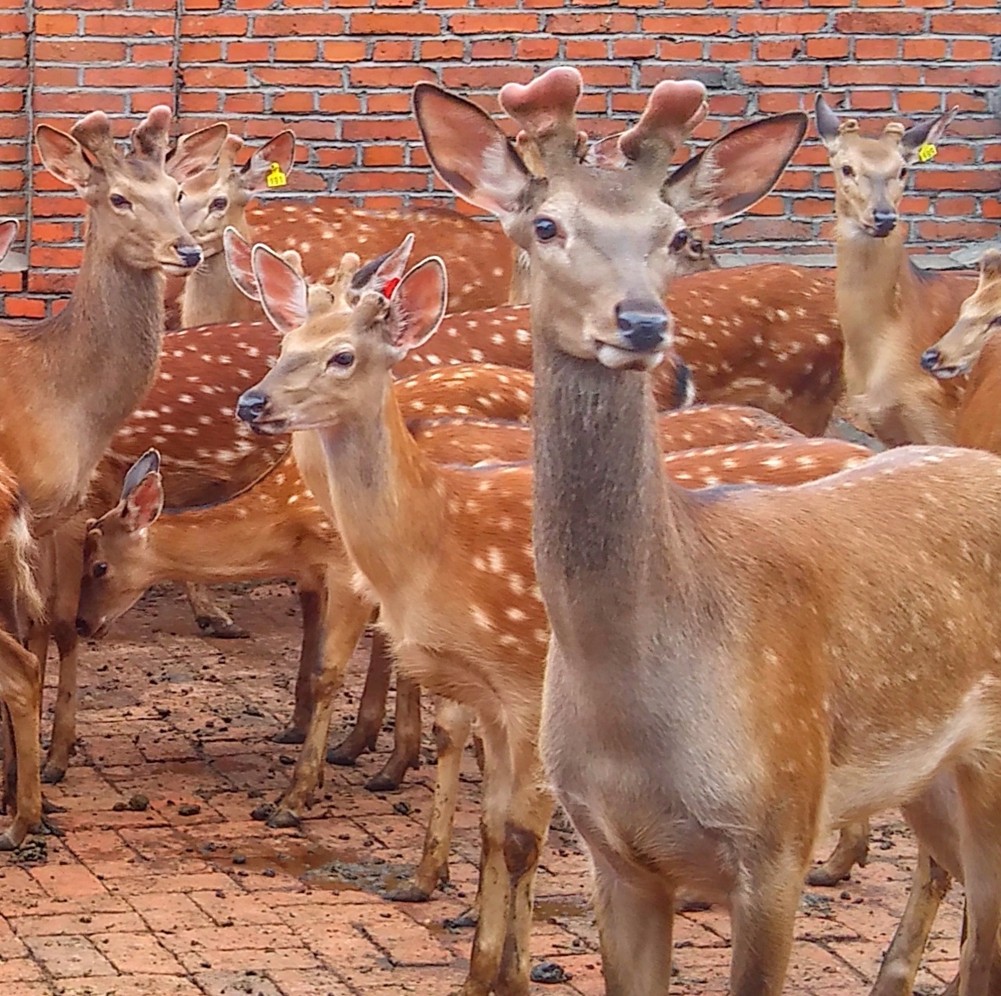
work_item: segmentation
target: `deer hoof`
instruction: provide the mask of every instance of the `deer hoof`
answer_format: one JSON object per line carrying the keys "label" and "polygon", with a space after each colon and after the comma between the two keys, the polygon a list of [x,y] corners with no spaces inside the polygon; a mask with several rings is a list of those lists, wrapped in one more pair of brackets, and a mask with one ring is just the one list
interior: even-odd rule
{"label": "deer hoof", "polygon": [[407,903],[420,903],[427,902],[430,898],[430,894],[425,890],[419,887],[415,884],[409,884],[386,893],[386,898],[391,901]]}
{"label": "deer hoof", "polygon": [[280,731],[272,736],[271,740],[275,743],[293,745],[298,745],[304,743],[306,738],[306,733],[293,727]]}
{"label": "deer hoof", "polygon": [[289,809],[277,808],[273,814],[266,820],[268,828],[277,829],[298,829],[301,825],[301,818]]}
{"label": "deer hoof", "polygon": [[250,637],[250,632],[231,621],[207,616],[200,616],[196,619],[197,625],[205,636],[221,639],[245,639]]}
{"label": "deer hoof", "polygon": [[66,766],[57,764],[50,762],[43,767],[40,777],[42,782],[46,784],[57,784],[65,778],[66,772]]}

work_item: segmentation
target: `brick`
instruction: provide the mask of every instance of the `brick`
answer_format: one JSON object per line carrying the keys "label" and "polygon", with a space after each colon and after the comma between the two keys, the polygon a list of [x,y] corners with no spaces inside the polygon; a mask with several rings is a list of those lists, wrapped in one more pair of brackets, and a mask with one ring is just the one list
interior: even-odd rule
{"label": "brick", "polygon": [[849,34],[866,33],[896,35],[904,35],[920,33],[925,30],[925,17],[922,13],[843,11],[835,15],[835,26],[837,31]]}

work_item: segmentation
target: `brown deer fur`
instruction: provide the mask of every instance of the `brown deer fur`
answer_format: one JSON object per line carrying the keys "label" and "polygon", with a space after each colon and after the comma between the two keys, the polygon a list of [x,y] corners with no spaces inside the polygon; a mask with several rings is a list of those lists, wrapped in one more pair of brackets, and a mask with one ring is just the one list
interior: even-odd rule
{"label": "brown deer fur", "polygon": [[[491,207],[533,259],[533,334],[536,353],[535,552],[539,582],[553,631],[545,678],[542,750],[549,776],[592,857],[604,973],[609,996],[652,996],[669,991],[673,896],[686,885],[730,903],[733,934],[730,992],[735,996],[777,996],[783,988],[803,874],[820,828],[900,805],[923,845],[947,871],[966,881],[969,923],[960,958],[959,996],[985,996],[998,990],[1001,858],[998,813],[1001,802],[1001,629],[994,622],[1001,583],[993,567],[1001,553],[1001,461],[988,454],[948,448],[916,448],[879,454],[855,469],[799,487],[685,494],[660,474],[649,371],[670,344],[670,316],[656,308],[669,275],[659,254],[643,250],[659,232],[724,209],[738,181],[753,187],[770,172],[765,157],[736,166],[718,153],[704,187],[684,167],[663,185],[660,171],[706,110],[702,84],[667,82],[656,87],[639,125],[619,139],[631,173],[605,173],[577,163],[574,109],[581,90],[580,74],[564,68],[501,92],[502,105],[547,151],[547,185],[528,184],[520,162],[483,123],[471,149],[466,138],[483,113],[426,85],[417,111],[432,162],[481,207]],[[592,239],[621,262],[619,286],[597,285],[576,255]],[[541,244],[538,218],[553,218],[577,235],[572,254]],[[615,322],[615,301],[644,302],[645,336]],[[625,217],[633,227],[628,244],[619,235]]]}
{"label": "brown deer fur", "polygon": [[920,356],[954,321],[963,300],[973,289],[968,275],[920,270],[912,263],[905,248],[905,227],[899,223],[899,211],[909,169],[916,164],[919,147],[940,138],[952,117],[953,111],[907,130],[897,123],[888,123],[879,138],[862,136],[856,119],[839,120],[820,96],[816,99],[817,130],[829,153],[835,184],[837,313],[845,343],[844,366],[847,404],[879,439],[892,446],[904,443],[952,443],[954,413],[961,394],[962,382],[935,382],[921,371]]}

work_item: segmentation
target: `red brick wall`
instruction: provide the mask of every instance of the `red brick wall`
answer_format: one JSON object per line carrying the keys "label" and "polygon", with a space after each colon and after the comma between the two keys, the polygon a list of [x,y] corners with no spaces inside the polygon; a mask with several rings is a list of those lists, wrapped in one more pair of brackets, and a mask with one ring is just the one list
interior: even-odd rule
{"label": "red brick wall", "polygon": [[[0,0],[0,149],[0,212],[25,216],[26,106],[36,121],[65,122],[96,107],[129,119],[158,101],[174,104],[185,128],[222,118],[251,139],[291,125],[304,143],[292,188],[353,198],[377,206],[442,198],[417,144],[409,109],[409,89],[416,80],[435,78],[460,91],[491,96],[505,80],[524,80],[560,59],[580,66],[590,87],[586,112],[631,114],[654,81],[671,76],[697,76],[709,87],[712,115],[697,136],[703,140],[752,115],[808,106],[819,87],[861,114],[890,111],[909,118],[956,104],[963,110],[937,160],[917,171],[907,209],[915,216],[911,239],[933,250],[946,250],[997,235],[1001,141],[1001,16],[995,0],[732,0],[623,0],[615,6],[581,0],[482,0],[464,8],[459,0],[357,0],[79,0],[33,0],[26,14],[22,0]],[[750,218],[718,228],[714,240],[724,247],[756,251],[825,251],[832,204],[821,148],[810,138],[772,196]],[[34,314],[70,285],[80,227],[78,201],[39,170],[31,180],[32,248],[26,296],[7,294],[7,312]],[[34,52],[27,72],[25,33],[33,17]]]}

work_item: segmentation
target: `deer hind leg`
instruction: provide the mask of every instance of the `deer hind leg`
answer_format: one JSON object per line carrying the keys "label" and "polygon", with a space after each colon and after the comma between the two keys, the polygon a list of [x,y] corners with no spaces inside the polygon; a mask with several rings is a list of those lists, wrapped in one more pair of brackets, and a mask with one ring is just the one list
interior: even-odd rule
{"label": "deer hind leg", "polygon": [[230,615],[222,609],[211,595],[206,586],[192,583],[184,583],[184,591],[199,629],[207,636],[223,639],[241,639],[249,637],[249,632],[236,624]]}
{"label": "deer hind leg", "polygon": [[302,809],[311,803],[314,793],[322,786],[325,752],[334,700],[342,685],[347,664],[363,632],[372,610],[370,603],[363,601],[353,592],[349,581],[345,582],[332,571],[327,574],[326,587],[322,669],[316,682],[316,701],[305,740],[293,773],[292,782],[268,820],[268,825],[274,828],[298,826]]}
{"label": "deer hind leg", "polygon": [[437,708],[434,730],[437,748],[436,774],[432,809],[428,820],[422,856],[411,885],[395,893],[391,898],[401,901],[426,901],[440,885],[449,881],[448,865],[454,816],[458,794],[462,756],[471,731],[473,716],[469,709],[449,699],[442,699]]}
{"label": "deer hind leg", "polygon": [[[399,788],[410,768],[417,769],[420,765],[421,719],[421,689],[418,683],[402,674],[397,674],[394,737],[394,746],[389,758],[381,770],[365,783],[365,788],[371,792],[391,791]],[[383,653],[389,653],[384,647]]]}
{"label": "deer hind leg", "polygon": [[730,992],[733,996],[778,996],[782,993],[793,942],[795,916],[800,898],[805,872],[810,856],[808,851],[787,850],[763,855],[754,863],[746,863],[732,901],[733,952],[732,956]]}
{"label": "deer hind leg", "polygon": [[927,848],[921,844],[904,913],[884,958],[870,996],[911,996],[915,979],[939,906],[951,887],[951,877],[931,856]]}
{"label": "deer hind leg", "polygon": [[327,762],[341,766],[354,766],[360,754],[375,750],[378,737],[383,725],[392,670],[392,660],[385,635],[377,627],[372,638],[370,658],[356,722],[348,736],[338,745],[327,752]]}
{"label": "deer hind leg", "polygon": [[868,819],[843,827],[840,832],[838,842],[835,849],[823,863],[811,869],[807,876],[807,884],[815,886],[833,886],[850,877],[851,872],[856,864],[863,868],[867,862],[870,829]]}
{"label": "deer hind leg", "polygon": [[6,832],[0,836],[0,850],[12,850],[18,847],[29,833],[43,829],[41,787],[39,776],[39,718],[41,690],[38,660],[7,633],[0,631],[0,696],[5,706],[4,725],[10,724],[10,737],[5,736],[5,763],[14,765],[15,776],[12,791],[13,820]]}
{"label": "deer hind leg", "polygon": [[300,662],[295,685],[295,701],[293,713],[288,726],[272,738],[273,742],[287,744],[300,744],[304,742],[309,723],[315,706],[316,683],[322,668],[323,624],[325,590],[321,583],[311,587],[300,583],[298,594],[301,611],[303,632],[300,656]]}

